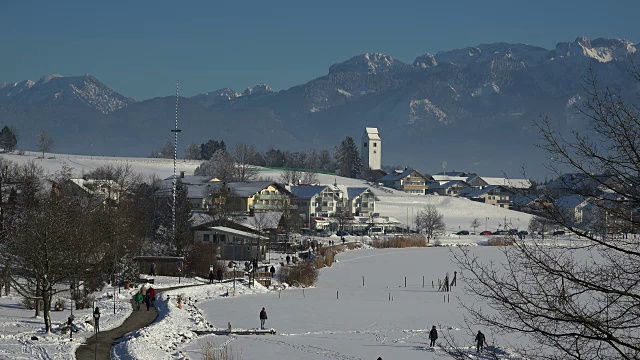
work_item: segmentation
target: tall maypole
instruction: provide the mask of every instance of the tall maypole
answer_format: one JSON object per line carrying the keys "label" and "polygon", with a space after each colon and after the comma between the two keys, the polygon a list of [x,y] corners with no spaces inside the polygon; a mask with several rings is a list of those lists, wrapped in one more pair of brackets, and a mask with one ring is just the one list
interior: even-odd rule
{"label": "tall maypole", "polygon": [[179,86],[179,82],[180,81],[176,80],[176,95],[175,118],[175,128],[170,131],[174,133],[174,154],[173,171],[172,202],[172,226],[174,241],[177,245],[176,216],[176,209],[177,187],[177,149],[178,133],[181,131],[178,127],[178,118]]}

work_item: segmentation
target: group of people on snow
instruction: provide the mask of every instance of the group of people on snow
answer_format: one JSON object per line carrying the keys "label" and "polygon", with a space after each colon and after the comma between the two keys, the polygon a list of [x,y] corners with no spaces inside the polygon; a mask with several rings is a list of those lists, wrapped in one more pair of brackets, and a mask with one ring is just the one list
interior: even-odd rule
{"label": "group of people on snow", "polygon": [[[485,335],[479,330],[474,340],[476,345],[476,352],[482,352],[483,350],[484,345],[487,345]],[[430,347],[434,347],[435,345],[435,341],[436,341],[438,337],[438,333],[435,325],[433,325],[432,328],[429,333]]]}
{"label": "group of people on snow", "polygon": [[136,304],[136,309],[139,310],[142,303],[144,302],[147,308],[147,311],[149,311],[152,304],[155,300],[155,290],[152,286],[147,287],[145,283],[140,289],[134,296],[134,300]]}

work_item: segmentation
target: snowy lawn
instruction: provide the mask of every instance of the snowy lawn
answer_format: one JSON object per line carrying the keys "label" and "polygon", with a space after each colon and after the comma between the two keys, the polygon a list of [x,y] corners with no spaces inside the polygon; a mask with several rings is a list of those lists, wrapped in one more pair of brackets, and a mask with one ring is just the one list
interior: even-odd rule
{"label": "snowy lawn", "polygon": [[[387,249],[369,249],[350,251],[340,254],[336,265],[322,270],[317,287],[303,290],[295,288],[259,294],[198,301],[197,305],[207,321],[217,328],[225,328],[228,322],[232,322],[233,328],[259,328],[258,313],[263,306],[269,315],[266,326],[277,330],[276,336],[202,336],[184,346],[183,351],[191,360],[201,358],[200,351],[205,342],[228,345],[241,358],[247,360],[296,359],[376,359],[379,355],[384,359],[433,359],[447,356],[441,348],[429,349],[428,330],[435,324],[441,334],[438,344],[443,346],[442,337],[448,330],[455,336],[458,343],[465,347],[473,346],[473,337],[464,330],[464,314],[458,305],[457,296],[463,296],[461,290],[462,282],[458,276],[458,285],[450,294],[450,302],[445,302],[446,294],[437,291],[438,282],[448,271],[451,277],[456,268],[451,264],[450,248],[435,248]],[[500,358],[509,359],[506,339],[496,339],[487,329],[483,329],[489,343],[499,345],[490,349],[501,354]],[[487,261],[500,259],[501,253],[497,247],[472,247],[473,251]],[[403,281],[406,275],[407,281],[406,288]],[[422,276],[426,276],[423,289]],[[476,350],[469,350],[472,357]],[[365,275],[365,287],[361,285]]]}

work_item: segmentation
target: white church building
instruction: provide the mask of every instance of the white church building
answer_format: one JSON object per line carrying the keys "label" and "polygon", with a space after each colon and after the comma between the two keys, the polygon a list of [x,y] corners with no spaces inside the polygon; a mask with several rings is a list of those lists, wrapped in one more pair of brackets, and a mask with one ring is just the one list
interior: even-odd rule
{"label": "white church building", "polygon": [[381,139],[378,130],[378,128],[366,127],[363,135],[361,141],[362,146],[361,149],[361,157],[364,167],[373,170],[377,170],[381,169],[381,162],[382,148]]}

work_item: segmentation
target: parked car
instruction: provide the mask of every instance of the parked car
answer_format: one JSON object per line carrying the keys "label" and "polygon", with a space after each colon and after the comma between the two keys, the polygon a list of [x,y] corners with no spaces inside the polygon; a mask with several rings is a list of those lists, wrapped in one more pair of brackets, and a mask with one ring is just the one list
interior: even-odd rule
{"label": "parked car", "polygon": [[565,231],[561,230],[556,230],[558,231],[555,231],[551,234],[555,236],[560,235],[565,235]]}
{"label": "parked car", "polygon": [[509,234],[508,231],[503,230],[499,230],[492,233],[495,235],[507,235]]}
{"label": "parked car", "polygon": [[492,235],[494,234],[490,231],[484,231],[479,234],[481,235]]}
{"label": "parked car", "polygon": [[336,233],[337,236],[351,236],[349,235],[351,234],[346,231],[342,230],[338,230]]}
{"label": "parked car", "polygon": [[469,235],[470,233],[470,232],[466,230],[462,230],[458,232],[457,231],[456,235]]}
{"label": "parked car", "polygon": [[528,231],[522,230],[518,232],[518,235],[525,236],[527,236],[529,234]]}
{"label": "parked car", "polygon": [[508,232],[509,235],[516,235],[518,234],[518,230],[514,229],[509,229]]}

